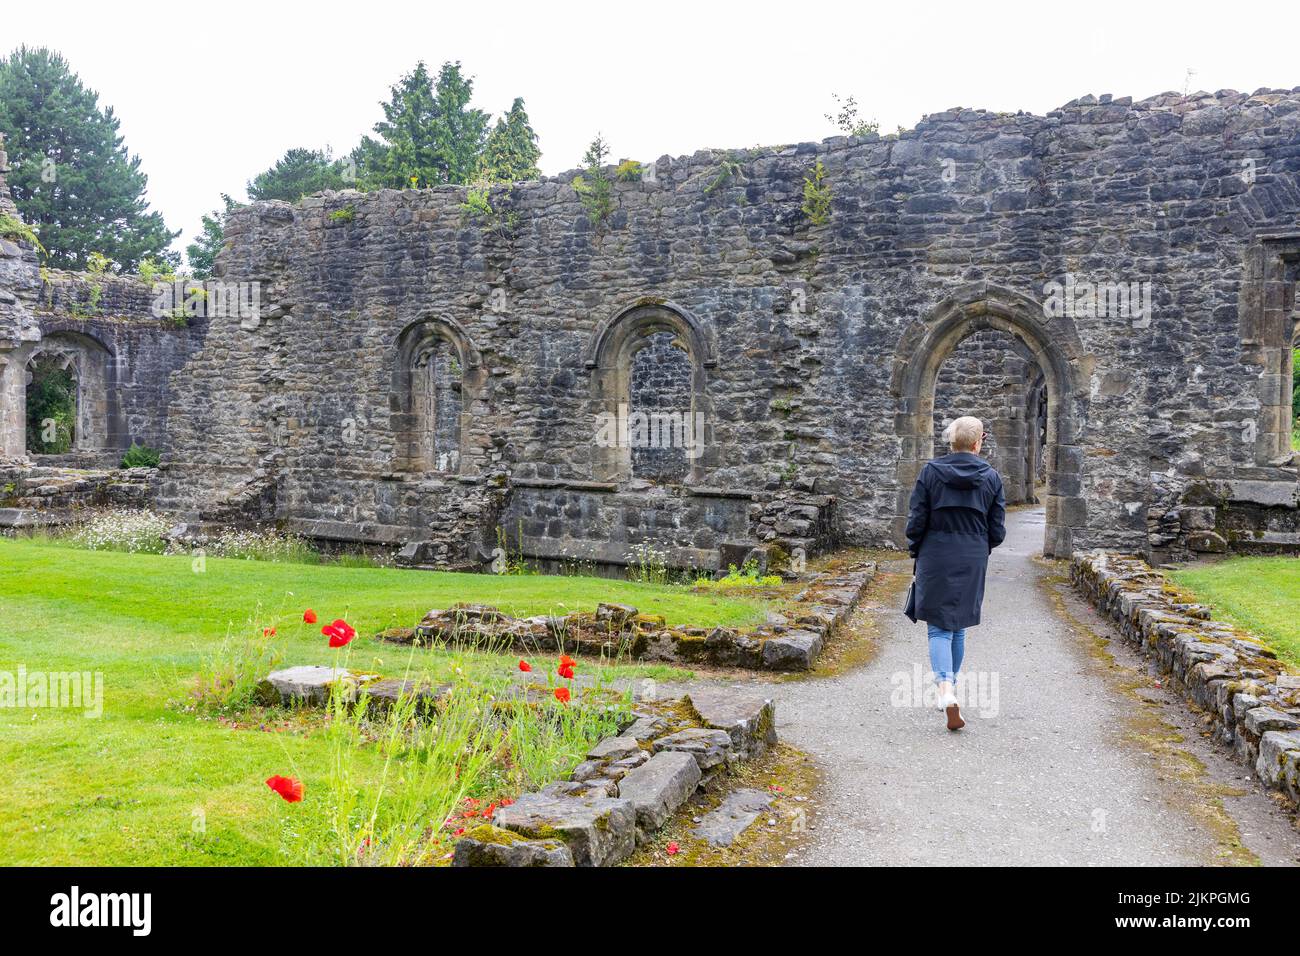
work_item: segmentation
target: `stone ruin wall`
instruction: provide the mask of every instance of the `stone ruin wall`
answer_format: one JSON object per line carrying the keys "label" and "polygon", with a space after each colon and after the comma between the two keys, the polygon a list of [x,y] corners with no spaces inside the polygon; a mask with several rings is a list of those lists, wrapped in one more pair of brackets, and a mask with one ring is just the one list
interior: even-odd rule
{"label": "stone ruin wall", "polygon": [[[187,321],[154,316],[155,288],[138,278],[109,275],[96,276],[42,268],[40,252],[26,244],[0,238],[0,479],[0,487],[18,489],[2,498],[22,503],[24,485],[50,492],[41,499],[54,511],[82,502],[128,500],[139,505],[148,501],[138,478],[97,481],[84,475],[56,477],[58,468],[114,469],[131,443],[168,452],[166,412],[170,402],[170,375],[184,366],[207,331],[202,315]],[[77,441],[67,455],[28,455],[25,435],[27,374],[32,361],[44,359],[66,364],[78,381]],[[18,215],[4,182],[7,159],[0,140],[0,214]],[[131,487],[122,492],[122,480]]]}
{"label": "stone ruin wall", "polygon": [[[607,407],[617,375],[594,350],[643,313],[669,312],[694,350],[708,422],[706,450],[689,485],[743,496],[792,489],[833,496],[838,535],[847,543],[882,544],[895,540],[910,477],[931,452],[932,416],[913,369],[941,363],[956,336],[990,327],[1016,332],[1049,368],[1057,432],[1047,453],[1050,554],[1085,545],[1148,550],[1150,507],[1180,508],[1153,492],[1153,473],[1190,488],[1246,479],[1294,485],[1295,475],[1268,438],[1278,427],[1260,394],[1264,352],[1245,334],[1253,299],[1249,259],[1272,257],[1269,235],[1298,233],[1298,95],[1278,93],[1077,102],[1043,117],[956,110],[931,116],[898,139],[839,139],[767,151],[708,151],[655,163],[655,180],[615,184],[615,213],[597,229],[565,176],[492,191],[501,223],[474,221],[462,211],[465,189],[325,194],[297,204],[259,204],[232,215],[222,275],[263,281],[269,316],[254,330],[217,318],[205,348],[173,387],[171,500],[178,506],[228,498],[253,502],[303,530],[405,541],[434,527],[451,543],[497,519],[494,489],[522,488],[542,505],[522,509],[539,539],[605,540],[630,509],[652,514],[657,539],[703,551],[733,537],[740,505],[705,512],[689,490],[629,487],[593,440],[595,414]],[[423,321],[443,326],[466,355],[460,474],[405,471],[394,373],[402,332]],[[1043,284],[1069,275],[1153,284],[1150,323],[1119,317],[1044,317]],[[830,221],[818,227],[801,212],[804,178],[821,159],[833,194]],[[1255,164],[1252,183],[1240,176],[1246,159]]]}
{"label": "stone ruin wall", "polygon": [[[467,216],[465,188],[320,194],[295,204],[259,203],[232,213],[218,275],[262,284],[263,317],[252,322],[216,316],[190,362],[171,376],[161,505],[202,518],[275,520],[317,537],[408,544],[414,563],[482,566],[501,527],[536,556],[602,559],[647,541],[713,563],[753,542],[896,544],[913,476],[933,450],[935,424],[953,393],[933,394],[940,369],[962,337],[996,331],[1015,335],[1044,372],[1052,425],[1044,455],[1049,555],[1100,546],[1169,555],[1295,538],[1295,467],[1283,440],[1282,379],[1289,373],[1300,243],[1300,90],[1126,99],[1085,97],[1043,117],[958,109],[932,115],[897,138],[833,139],[781,148],[703,152],[653,163],[654,178],[615,183],[613,215],[594,227],[568,175],[492,189],[493,219]],[[692,358],[691,407],[705,414],[705,450],[681,485],[639,481],[619,454],[594,442],[596,416],[630,393],[629,367],[637,340],[668,330]],[[415,466],[409,364],[431,336],[454,344],[460,367],[460,457],[454,472]],[[1151,316],[1044,315],[1044,285],[1070,275],[1098,282],[1151,282]],[[827,222],[815,225],[802,211],[805,178],[820,160],[833,197]]]}

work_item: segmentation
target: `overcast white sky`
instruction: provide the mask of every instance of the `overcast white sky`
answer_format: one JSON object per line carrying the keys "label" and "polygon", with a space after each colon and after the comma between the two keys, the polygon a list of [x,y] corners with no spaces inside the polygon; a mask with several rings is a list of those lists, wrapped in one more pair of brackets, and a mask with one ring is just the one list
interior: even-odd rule
{"label": "overcast white sky", "polygon": [[890,131],[952,106],[1042,113],[1085,93],[1144,96],[1168,90],[1196,89],[1300,86],[1300,4],[1151,3],[1092,0],[1076,3],[951,3],[926,0],[891,4],[758,2],[728,5],[670,0],[619,2],[366,2],[86,3],[7,3],[0,19],[2,53],[21,43],[55,47],[119,118],[128,149],[142,158],[152,204],[188,242],[223,190],[243,200],[245,182],[294,146],[323,147],[346,153],[376,121],[390,85],[422,58],[432,67],[457,58],[475,79],[475,106],[500,114],[521,94],[540,137],[543,171],[550,175],[576,166],[593,133],[603,132],[616,159],[678,155],[706,147],[740,147],[821,139],[836,132],[823,116],[834,109],[831,93],[856,95],[863,113]]}

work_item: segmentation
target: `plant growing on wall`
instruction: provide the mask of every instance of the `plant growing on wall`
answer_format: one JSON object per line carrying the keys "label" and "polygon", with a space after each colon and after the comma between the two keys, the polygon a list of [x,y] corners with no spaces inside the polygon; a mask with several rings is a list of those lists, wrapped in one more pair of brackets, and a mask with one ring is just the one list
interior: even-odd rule
{"label": "plant growing on wall", "polygon": [[879,128],[877,121],[861,119],[855,97],[851,94],[842,100],[837,94],[831,94],[838,108],[835,114],[824,114],[826,119],[848,136],[861,137],[877,133]]}
{"label": "plant growing on wall", "polygon": [[643,172],[643,166],[639,161],[628,159],[623,161],[616,167],[615,174],[616,178],[621,182],[635,182],[641,179]]}
{"label": "plant growing on wall", "polygon": [[477,222],[485,229],[505,237],[513,236],[517,225],[518,217],[516,212],[508,210],[503,212],[493,205],[491,199],[491,184],[485,180],[481,180],[467,191],[465,202],[460,204],[462,216],[465,220]]}
{"label": "plant growing on wall", "polygon": [[30,244],[39,250],[43,257],[46,253],[46,250],[39,240],[35,231],[20,219],[3,213],[0,217],[0,238]]}
{"label": "plant growing on wall", "polygon": [[743,181],[743,172],[740,161],[734,156],[730,156],[720,162],[714,175],[703,191],[706,196],[712,195],[729,185]]}
{"label": "plant growing on wall", "polygon": [[491,204],[489,196],[489,187],[485,183],[468,189],[465,203],[461,204],[462,213],[469,219],[486,219],[490,221],[495,219],[495,211]]}
{"label": "plant growing on wall", "polygon": [[155,282],[174,282],[176,277],[175,271],[168,265],[149,257],[141,261],[138,273],[139,278],[145,283],[151,285]]}
{"label": "plant growing on wall", "polygon": [[124,454],[121,460],[120,467],[125,468],[145,467],[152,468],[157,467],[160,462],[160,453],[154,449],[133,443]]}
{"label": "plant growing on wall", "polygon": [[583,158],[584,172],[573,179],[572,185],[587,211],[588,217],[593,226],[597,226],[613,212],[612,181],[603,169],[610,150],[599,133],[589,146]]}
{"label": "plant growing on wall", "polygon": [[802,211],[814,226],[820,226],[829,222],[831,203],[831,189],[825,178],[826,171],[822,162],[819,158],[804,180]]}
{"label": "plant growing on wall", "polygon": [[91,252],[85,272],[88,278],[86,302],[74,301],[68,307],[68,312],[75,318],[83,320],[100,314],[103,289],[103,277],[112,272],[112,262],[101,253]]}

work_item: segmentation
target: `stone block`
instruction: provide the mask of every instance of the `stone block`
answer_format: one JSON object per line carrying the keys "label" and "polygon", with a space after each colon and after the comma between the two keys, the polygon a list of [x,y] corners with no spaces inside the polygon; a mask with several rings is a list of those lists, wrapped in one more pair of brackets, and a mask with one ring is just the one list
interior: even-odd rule
{"label": "stone block", "polygon": [[273,671],[259,686],[258,696],[265,702],[293,705],[321,706],[328,702],[331,687],[338,683],[343,684],[349,694],[355,694],[357,687],[369,678],[364,675],[357,675],[345,669],[316,665],[304,665]]}
{"label": "stone block", "polygon": [[701,778],[701,768],[692,753],[677,751],[660,751],[640,766],[629,770],[619,782],[620,798],[629,801],[635,809],[638,828],[645,832],[653,831],[662,826],[676,809],[693,793]]}
{"label": "stone block", "polygon": [[623,735],[638,741],[650,740],[659,735],[665,730],[667,725],[663,718],[655,716],[641,716],[629,727],[623,731]]}
{"label": "stone block", "polygon": [[1187,531],[1209,531],[1214,529],[1216,525],[1216,509],[1207,506],[1187,507],[1179,510],[1178,515],[1182,528]]}
{"label": "stone block", "polygon": [[408,701],[413,698],[415,712],[424,714],[431,713],[446,694],[452,690],[453,684],[445,684],[435,687],[428,684],[420,684],[415,681],[396,679],[383,679],[367,684],[364,689],[364,696],[371,711],[379,716],[385,714],[404,696]]}
{"label": "stone block", "polygon": [[1263,734],[1260,740],[1255,768],[1257,775],[1268,785],[1275,788],[1284,789],[1288,785],[1294,788],[1300,782],[1295,775],[1300,766],[1300,732],[1292,731],[1270,731]]}
{"label": "stone block", "polygon": [[577,866],[605,866],[617,863],[629,856],[634,849],[636,812],[627,800],[598,796],[563,796],[541,793],[522,795],[514,804],[496,810],[496,825],[531,839],[559,839],[567,845]]}
{"label": "stone block", "polygon": [[746,757],[758,753],[777,742],[775,723],[775,705],[769,697],[740,690],[712,688],[697,688],[690,691],[685,698],[707,728],[727,731],[731,737],[733,749],[738,754]]}
{"label": "stone block", "polygon": [[563,841],[556,839],[529,840],[511,831],[488,824],[483,824],[464,834],[457,841],[454,848],[453,867],[571,867],[575,865],[572,853]]}
{"label": "stone block", "polygon": [[732,743],[730,734],[721,730],[691,728],[655,740],[653,746],[657,754],[664,751],[688,753],[694,757],[701,770],[707,770],[732,759]]}
{"label": "stone block", "polygon": [[638,741],[632,737],[608,737],[601,741],[589,750],[587,756],[591,760],[619,760],[640,751]]}
{"label": "stone block", "polygon": [[1214,531],[1197,531],[1187,535],[1186,542],[1189,549],[1196,552],[1205,553],[1226,553],[1228,549],[1227,541]]}
{"label": "stone block", "polygon": [[810,670],[820,652],[824,643],[821,634],[805,630],[794,630],[769,638],[762,643],[762,661],[765,668],[775,670]]}
{"label": "stone block", "polygon": [[742,789],[726,795],[719,806],[705,815],[694,829],[695,835],[714,846],[728,846],[770,806],[774,799],[772,794],[750,789]]}
{"label": "stone block", "polygon": [[1248,710],[1245,716],[1245,724],[1247,731],[1257,736],[1261,736],[1269,731],[1291,731],[1300,729],[1300,720],[1293,716],[1266,706],[1261,706]]}

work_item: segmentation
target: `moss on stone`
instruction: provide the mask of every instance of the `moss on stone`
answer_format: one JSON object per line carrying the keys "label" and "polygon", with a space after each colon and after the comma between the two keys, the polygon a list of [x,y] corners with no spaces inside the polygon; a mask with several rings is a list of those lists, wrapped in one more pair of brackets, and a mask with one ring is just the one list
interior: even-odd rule
{"label": "moss on stone", "polygon": [[482,843],[506,846],[512,846],[518,843],[527,841],[523,836],[488,823],[483,823],[462,834],[462,838],[469,839]]}

